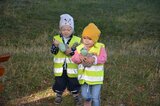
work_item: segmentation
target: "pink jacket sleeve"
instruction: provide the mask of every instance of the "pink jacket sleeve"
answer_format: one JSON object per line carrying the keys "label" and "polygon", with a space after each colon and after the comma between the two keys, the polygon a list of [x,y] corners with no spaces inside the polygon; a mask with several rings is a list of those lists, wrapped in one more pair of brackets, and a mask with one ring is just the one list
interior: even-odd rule
{"label": "pink jacket sleeve", "polygon": [[107,60],[107,54],[105,48],[101,48],[100,53],[99,57],[98,55],[97,58],[97,62],[95,63],[100,64],[104,64]]}
{"label": "pink jacket sleeve", "polygon": [[71,59],[74,63],[79,64],[80,64],[81,60],[80,61],[79,55],[77,51],[78,50],[76,50],[74,55],[73,55]]}

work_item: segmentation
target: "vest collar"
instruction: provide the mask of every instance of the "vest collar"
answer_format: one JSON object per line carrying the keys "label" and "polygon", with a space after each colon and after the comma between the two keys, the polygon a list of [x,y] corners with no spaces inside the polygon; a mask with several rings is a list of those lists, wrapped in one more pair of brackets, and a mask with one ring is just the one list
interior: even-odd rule
{"label": "vest collar", "polygon": [[[66,44],[70,45],[69,44],[69,43],[71,40],[73,36],[73,34],[71,34],[69,38],[69,39]],[[61,37],[64,44],[65,44],[64,38],[62,34],[60,34],[60,38]]]}

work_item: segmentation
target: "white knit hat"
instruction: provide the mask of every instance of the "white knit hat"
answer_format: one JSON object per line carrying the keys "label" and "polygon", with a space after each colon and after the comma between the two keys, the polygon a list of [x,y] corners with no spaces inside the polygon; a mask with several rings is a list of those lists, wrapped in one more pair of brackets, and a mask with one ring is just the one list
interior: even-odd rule
{"label": "white knit hat", "polygon": [[72,27],[72,30],[74,30],[74,21],[72,16],[68,14],[62,14],[60,17],[59,28],[60,28],[65,25],[68,25]]}

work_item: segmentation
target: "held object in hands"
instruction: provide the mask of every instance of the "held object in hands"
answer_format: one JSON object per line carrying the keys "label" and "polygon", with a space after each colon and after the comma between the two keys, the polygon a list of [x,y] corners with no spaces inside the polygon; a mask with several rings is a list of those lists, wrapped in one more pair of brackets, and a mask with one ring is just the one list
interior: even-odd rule
{"label": "held object in hands", "polygon": [[[61,43],[59,43],[58,47],[60,50],[60,51],[64,52],[69,48],[67,44]],[[79,45],[78,42],[76,42],[72,45],[71,50],[74,51],[75,51],[77,46]]]}
{"label": "held object in hands", "polygon": [[86,57],[86,59],[85,57],[83,61],[82,62],[83,66],[86,67],[91,67],[93,65],[87,61],[87,58],[91,57],[93,55],[87,52],[89,51],[85,48],[82,48],[80,51],[82,55]]}
{"label": "held object in hands", "polygon": [[83,56],[87,56],[88,52],[86,48],[82,48],[81,51],[80,51]]}
{"label": "held object in hands", "polygon": [[60,51],[65,52],[67,49],[67,45],[66,45],[62,43],[61,42],[58,46],[58,49],[59,47]]}
{"label": "held object in hands", "polygon": [[[58,47],[60,51],[64,52],[69,48],[67,44],[61,43],[58,41],[54,39],[53,40],[53,44],[57,47]],[[76,42],[72,45],[71,50],[74,51],[75,51],[77,46],[80,44],[77,42]]]}
{"label": "held object in hands", "polygon": [[74,51],[75,51],[77,46],[80,44],[77,42],[75,42],[72,46],[71,48],[73,52]]}

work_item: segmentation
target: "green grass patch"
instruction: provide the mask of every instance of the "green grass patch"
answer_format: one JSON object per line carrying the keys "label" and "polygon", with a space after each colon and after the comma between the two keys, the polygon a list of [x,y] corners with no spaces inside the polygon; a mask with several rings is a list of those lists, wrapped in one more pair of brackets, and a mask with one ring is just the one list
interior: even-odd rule
{"label": "green grass patch", "polygon": [[[0,104],[5,105],[19,105],[25,101],[28,101],[23,105],[29,105],[33,106],[38,105],[42,106],[45,105],[54,105],[53,103],[54,95],[51,89],[53,81],[52,64],[52,55],[50,52],[50,48],[53,35],[58,33],[59,16],[64,13],[69,13],[74,17],[75,25],[75,34],[80,36],[84,27],[90,22],[94,22],[101,30],[102,34],[99,40],[105,44],[108,51],[108,60],[105,65],[105,80],[103,85],[101,98],[102,102],[102,106],[117,106],[121,105],[130,106],[159,106],[160,102],[160,87],[159,83],[160,79],[160,40],[159,36],[160,32],[160,11],[160,0],[118,0],[87,0],[70,0],[68,1],[64,0],[60,1],[56,0],[1,0],[0,3],[0,54],[9,52],[12,55],[9,61],[2,64],[6,69],[5,75],[0,78],[0,82],[4,84],[5,90],[0,95]],[[68,105],[75,106],[71,96],[67,94],[64,98],[62,106]]]}

